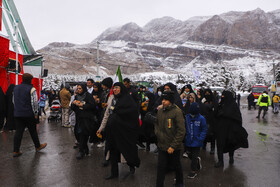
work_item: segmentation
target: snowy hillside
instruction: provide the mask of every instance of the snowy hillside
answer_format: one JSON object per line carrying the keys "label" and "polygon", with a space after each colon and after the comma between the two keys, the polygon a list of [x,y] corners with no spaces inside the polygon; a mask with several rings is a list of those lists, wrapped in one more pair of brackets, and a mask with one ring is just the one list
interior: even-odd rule
{"label": "snowy hillside", "polygon": [[[109,28],[89,44],[79,45],[68,43],[53,43],[40,50],[39,53],[43,54],[45,59],[45,68],[49,69],[49,74],[59,74],[50,76],[50,80],[66,79],[77,76],[82,79],[87,76],[95,77],[97,70],[97,41],[100,43],[99,48],[101,77],[113,76],[119,64],[124,74],[134,80],[146,80],[161,84],[168,81],[176,82],[179,84],[191,83],[212,86],[234,87],[238,89],[248,89],[252,84],[259,83],[264,83],[269,84],[272,79],[273,72],[272,71],[273,63],[280,64],[280,10],[271,11],[267,13],[260,9],[250,11],[242,12],[233,11],[217,15],[203,17],[197,16],[184,21],[178,20],[171,17],[165,17],[154,19],[149,22],[142,28],[135,23],[128,23],[122,26]],[[197,72],[201,75],[195,78],[192,72]],[[65,77],[57,75],[68,75]]]}

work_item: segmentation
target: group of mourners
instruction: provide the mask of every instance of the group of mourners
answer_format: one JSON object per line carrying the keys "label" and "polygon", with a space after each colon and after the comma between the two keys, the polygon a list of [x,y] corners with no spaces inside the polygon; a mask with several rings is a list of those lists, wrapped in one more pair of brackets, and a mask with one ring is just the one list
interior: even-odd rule
{"label": "group of mourners", "polygon": [[[113,80],[109,77],[100,82],[95,82],[91,79],[87,79],[87,84],[78,84],[73,89],[74,94],[71,99],[70,85],[66,85],[60,92],[61,103],[67,100],[64,108],[74,111],[75,115],[75,123],[74,132],[76,139],[76,143],[74,148],[79,148],[76,158],[80,160],[85,156],[89,154],[88,142],[93,143],[102,143],[105,145],[103,166],[111,165],[111,173],[105,179],[111,179],[119,177],[118,162],[126,162],[130,169],[130,174],[134,174],[136,168],[140,166],[140,160],[138,154],[138,147],[146,148],[150,152],[150,144],[156,144],[157,149],[153,152],[158,152],[157,186],[164,186],[165,173],[169,170],[176,172],[176,186],[183,186],[183,174],[180,159],[182,155],[191,159],[191,170],[187,178],[194,178],[199,172],[201,168],[201,159],[199,155],[201,147],[205,150],[208,142],[211,144],[210,154],[215,154],[215,145],[217,145],[218,162],[213,165],[216,167],[223,167],[224,163],[223,158],[223,153],[229,153],[229,163],[234,164],[234,151],[241,147],[248,148],[247,132],[242,126],[242,118],[240,110],[234,97],[234,93],[230,91],[224,91],[221,96],[214,95],[211,89],[201,89],[194,92],[191,85],[187,85],[182,88],[179,93],[177,87],[172,83],[166,83],[165,85],[158,87],[155,93],[149,92],[145,86],[140,86],[139,89],[133,87],[130,80],[126,78],[121,82],[117,82],[113,84]],[[70,122],[62,117],[62,126],[68,126]],[[65,116],[64,111],[61,116]],[[66,113],[70,113],[67,109]]]}
{"label": "group of mourners", "polygon": [[[138,89],[133,87],[131,81],[127,78],[120,82],[113,83],[113,79],[109,77],[98,83],[89,78],[86,84],[77,84],[73,89],[72,96],[70,87],[67,83],[59,93],[62,110],[62,126],[69,127],[70,122],[69,115],[70,111],[75,114],[74,123],[74,133],[76,140],[75,148],[79,149],[76,158],[80,160],[89,153],[88,143],[101,143],[105,146],[103,166],[111,165],[111,173],[105,179],[111,179],[119,177],[118,162],[128,163],[130,174],[135,174],[135,168],[140,167],[140,160],[138,154],[138,147],[145,147],[142,143],[146,142],[146,150],[150,152],[150,144],[156,144],[157,149],[153,151],[158,153],[157,175],[156,186],[164,186],[164,179],[167,171],[176,171],[176,186],[183,186],[183,173],[180,159],[182,155],[191,159],[190,173],[187,178],[195,178],[202,167],[199,155],[201,148],[205,150],[208,142],[210,143],[210,154],[215,154],[215,144],[217,148],[218,161],[213,165],[217,168],[224,166],[223,153],[229,153],[229,163],[234,164],[234,151],[241,147],[248,148],[247,132],[242,126],[242,115],[234,97],[234,93],[228,90],[223,91],[220,98],[212,93],[211,89],[200,89],[195,92],[189,84],[183,87],[179,93],[177,87],[171,82],[157,88],[155,93],[150,92],[143,85]],[[15,107],[22,108],[29,111],[30,117],[39,111],[39,108],[33,108],[34,92],[29,79],[20,85],[15,87],[14,94],[16,98],[21,95],[20,89],[24,90],[26,99],[24,104],[20,99],[15,99]],[[20,156],[19,146],[22,135],[22,128],[16,132],[15,141],[14,156]],[[37,151],[46,147],[46,143],[40,144],[36,130],[33,129],[31,135]],[[20,118],[16,120],[19,125],[28,121],[19,120],[27,114],[16,109],[15,116]],[[21,107],[28,102],[32,103],[26,108]],[[31,126],[26,125],[30,130]]]}

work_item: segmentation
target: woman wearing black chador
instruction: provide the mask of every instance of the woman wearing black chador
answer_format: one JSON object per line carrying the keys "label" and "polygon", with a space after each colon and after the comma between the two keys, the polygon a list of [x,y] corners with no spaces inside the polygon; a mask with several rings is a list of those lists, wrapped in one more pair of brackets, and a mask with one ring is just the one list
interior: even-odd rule
{"label": "woman wearing black chador", "polygon": [[84,156],[89,154],[89,149],[87,144],[89,139],[89,136],[93,133],[96,128],[97,124],[96,111],[96,104],[91,94],[88,93],[85,84],[81,84],[77,85],[77,95],[75,96],[75,100],[72,102],[71,107],[74,112],[75,112],[76,116],[76,124],[75,129],[77,136],[78,139],[79,137],[79,152],[77,156],[76,157],[78,160],[83,158]]}
{"label": "woman wearing black chador", "polygon": [[114,84],[113,89],[114,98],[112,99],[112,103],[109,109],[109,118],[106,127],[106,140],[110,151],[111,169],[111,174],[104,179],[110,179],[118,177],[118,163],[120,160],[120,155],[122,154],[130,168],[130,174],[134,174],[135,170],[135,167],[139,167],[140,163],[140,160],[138,156],[138,149],[136,143],[138,139],[139,120],[138,109],[136,104],[132,97],[131,97],[123,83],[118,82]]}
{"label": "woman wearing black chador", "polygon": [[221,101],[216,112],[216,117],[217,121],[215,129],[215,133],[217,138],[217,145],[218,161],[215,165],[216,168],[224,166],[223,157],[223,153],[229,153],[229,163],[232,164],[234,163],[234,151],[240,147],[244,148],[248,148],[248,141],[247,139],[248,135],[246,131],[242,126],[242,118],[240,110],[237,105],[234,98],[232,93],[229,91],[223,91]]}

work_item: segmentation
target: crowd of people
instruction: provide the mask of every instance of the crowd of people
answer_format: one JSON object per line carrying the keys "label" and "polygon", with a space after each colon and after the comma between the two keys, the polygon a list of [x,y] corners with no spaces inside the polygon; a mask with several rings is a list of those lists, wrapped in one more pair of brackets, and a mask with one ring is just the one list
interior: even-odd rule
{"label": "crowd of people", "polygon": [[[182,156],[191,159],[191,164],[188,178],[195,178],[202,167],[200,155],[201,149],[206,149],[207,143],[210,143],[210,155],[215,154],[215,146],[217,150],[218,161],[213,165],[217,168],[224,166],[223,153],[229,153],[229,163],[234,164],[234,151],[240,147],[248,148],[247,132],[242,126],[242,116],[233,92],[225,90],[220,96],[209,89],[202,88],[194,91],[190,83],[179,90],[173,83],[167,83],[157,88],[155,93],[151,92],[144,86],[134,87],[129,79],[125,78],[122,82],[113,83],[112,78],[108,77],[100,82],[96,82],[92,79],[88,79],[86,84],[80,83],[72,87],[66,83],[59,92],[52,91],[41,93],[39,103],[35,98],[36,91],[31,84],[32,76],[23,74],[23,84],[10,89],[14,91],[7,91],[7,100],[12,100],[8,94],[12,93],[14,100],[12,104],[14,108],[14,116],[16,127],[14,142],[14,157],[21,156],[20,144],[24,128],[28,127],[37,152],[46,147],[46,143],[40,144],[37,132],[30,123],[36,124],[39,114],[45,113],[44,109],[47,98],[51,107],[52,101],[58,98],[62,107],[61,126],[68,128],[73,127],[76,141],[73,147],[78,149],[76,158],[80,160],[89,154],[88,143],[97,143],[99,148],[104,146],[104,157],[103,166],[111,165],[111,173],[104,179],[108,180],[119,177],[118,162],[126,163],[129,167],[131,176],[135,173],[135,169],[140,166],[140,159],[138,155],[138,146],[150,151],[150,144],[155,144],[157,148],[154,152],[158,154],[158,161],[156,186],[163,186],[166,171],[176,171],[176,186],[183,186],[183,174],[180,160]],[[8,116],[6,122],[10,122]]]}

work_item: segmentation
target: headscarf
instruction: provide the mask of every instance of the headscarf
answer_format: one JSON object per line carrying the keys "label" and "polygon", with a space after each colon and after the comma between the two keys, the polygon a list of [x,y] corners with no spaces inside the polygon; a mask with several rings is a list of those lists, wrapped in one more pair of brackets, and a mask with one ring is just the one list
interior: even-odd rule
{"label": "headscarf", "polygon": [[153,105],[154,105],[156,101],[156,97],[153,93],[149,92],[146,92],[146,96],[149,98],[149,102],[148,106],[147,111],[152,111],[153,107]]}
{"label": "headscarf", "polygon": [[87,87],[86,84],[79,84],[76,86],[81,86],[83,91],[80,95],[79,92],[76,96],[77,100],[81,101],[85,101],[84,100],[86,96],[87,91]]}
{"label": "headscarf", "polygon": [[222,95],[225,96],[221,98],[221,102],[219,103],[223,104],[227,104],[226,105],[231,103],[235,101],[234,96],[233,98],[233,93],[229,91],[226,90],[222,92]]}
{"label": "headscarf", "polygon": [[94,85],[95,86],[99,89],[98,90],[96,93],[93,88],[93,90],[92,94],[95,95],[97,95],[100,99],[102,92],[102,90],[101,83],[97,82],[95,82]]}
{"label": "headscarf", "polygon": [[185,89],[185,88],[189,88],[190,92],[188,93],[194,93],[194,92],[191,85],[189,84],[188,84],[182,88],[180,95],[184,93]]}
{"label": "headscarf", "polygon": [[193,93],[188,94],[194,98],[194,102],[196,102],[196,95]]}
{"label": "headscarf", "polygon": [[211,90],[212,89],[206,89],[204,93],[208,92],[211,94],[209,95],[204,94],[204,96],[206,100],[206,102],[209,102],[207,103],[213,102],[213,94]]}
{"label": "headscarf", "polygon": [[121,88],[120,93],[117,95],[113,95],[118,98],[123,96],[127,94],[129,94],[127,89],[124,85],[124,84],[120,82],[115,82],[117,83],[114,83],[113,87],[118,86]]}

